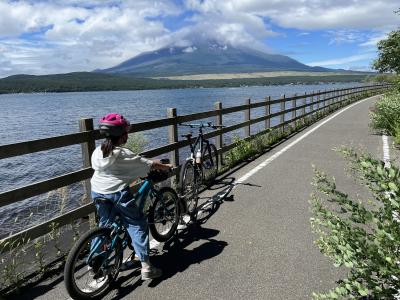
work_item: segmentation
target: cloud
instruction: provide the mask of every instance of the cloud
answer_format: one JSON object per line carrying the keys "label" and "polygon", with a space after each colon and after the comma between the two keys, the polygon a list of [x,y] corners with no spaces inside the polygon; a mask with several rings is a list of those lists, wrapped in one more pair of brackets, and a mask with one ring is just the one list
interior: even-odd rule
{"label": "cloud", "polygon": [[187,53],[191,53],[197,50],[198,49],[194,46],[195,47],[189,46],[191,47],[188,47],[182,50],[182,52]]}
{"label": "cloud", "polygon": [[368,38],[365,42],[361,43],[360,44],[361,47],[374,48],[377,46],[378,42],[382,40],[387,38],[388,33],[376,33],[368,37]]}
{"label": "cloud", "polygon": [[[232,9],[243,13],[267,17],[274,23],[287,28],[294,28],[302,30],[343,29],[377,29],[389,26],[393,28],[397,28],[399,21],[399,17],[393,13],[399,8],[398,0],[365,0],[361,3],[357,0],[336,0],[314,1],[280,0],[267,1],[261,0],[233,0],[228,3]],[[217,0],[212,0],[196,1],[192,0],[188,2],[201,2],[201,6],[208,9],[216,5]]]}
{"label": "cloud", "polygon": [[366,60],[370,60],[374,58],[374,54],[370,53],[366,53],[362,54],[354,55],[342,58],[332,59],[328,60],[318,61],[307,63],[307,65],[314,66],[331,66],[345,64],[361,61]]}
{"label": "cloud", "polygon": [[26,1],[0,2],[0,43],[2,63],[7,65],[6,72],[3,67],[0,76],[5,76],[18,73],[44,74],[77,71],[88,71],[98,68],[104,68],[109,67],[144,51],[152,50],[170,42],[169,33],[160,20],[163,16],[180,14],[182,10],[172,2],[166,1],[162,2],[156,1],[136,0],[132,1]]}
{"label": "cloud", "polygon": [[360,43],[366,40],[366,33],[358,30],[338,30],[332,31],[334,30],[330,30],[326,32],[330,39],[329,45],[337,44],[336,45],[347,43]]}
{"label": "cloud", "polygon": [[[199,42],[210,39],[225,44],[247,46],[261,50],[272,51],[267,45],[270,37],[285,36],[284,28],[298,29],[300,37],[314,31],[327,30],[332,45],[354,43],[371,50],[382,35],[396,27],[400,18],[392,12],[398,8],[398,0],[364,0],[362,4],[357,0],[327,0],[323,1],[271,0],[179,0],[90,0],[86,1],[70,0],[36,0],[14,1],[0,0],[0,77],[20,73],[44,74],[77,71],[88,71],[99,68],[108,68],[145,51],[151,51],[167,46],[176,46],[189,47]],[[171,16],[177,19],[184,18],[183,27],[166,26],[166,20]],[[374,34],[365,34],[369,30]]]}
{"label": "cloud", "polygon": [[264,21],[262,16],[244,11],[237,10],[232,1],[207,1],[189,0],[184,2],[186,9],[195,13],[190,19],[193,25],[184,29],[184,38],[190,40],[194,43],[198,40],[210,39],[221,43],[230,44],[234,46],[249,46],[263,50],[267,49],[262,40],[268,37],[277,35]]}

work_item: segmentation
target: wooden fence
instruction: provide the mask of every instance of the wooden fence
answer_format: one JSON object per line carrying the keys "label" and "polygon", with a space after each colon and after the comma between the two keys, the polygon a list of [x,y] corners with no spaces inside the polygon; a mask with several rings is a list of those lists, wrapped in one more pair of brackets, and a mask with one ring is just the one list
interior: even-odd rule
{"label": "wooden fence", "polygon": [[[283,96],[279,99],[273,100],[269,97],[260,102],[251,103],[250,99],[246,100],[245,104],[233,107],[223,108],[220,102],[215,103],[215,108],[209,111],[178,116],[174,108],[167,110],[167,118],[133,124],[130,132],[137,132],[164,127],[168,127],[169,144],[165,145],[143,152],[146,157],[155,157],[163,154],[170,153],[171,161],[176,167],[179,163],[179,149],[188,146],[188,140],[178,140],[178,124],[208,118],[215,118],[215,124],[222,124],[222,116],[228,114],[239,112],[244,112],[244,121],[239,123],[206,133],[204,138],[215,138],[217,150],[219,155],[235,147],[235,143],[223,145],[223,134],[239,129],[245,128],[245,138],[251,138],[264,133],[271,129],[282,128],[287,125],[319,112],[326,112],[350,103],[366,93],[377,94],[387,89],[389,85],[372,85],[360,87],[314,92],[310,94],[305,94],[288,97]],[[86,192],[90,191],[90,184],[89,180],[93,173],[90,164],[90,157],[95,147],[95,141],[104,137],[94,128],[93,119],[81,119],[79,122],[80,132],[66,135],[0,146],[0,159],[23,155],[78,144],[82,145],[83,168],[79,170],[53,178],[0,193],[0,207],[7,205],[85,180]],[[66,225],[77,219],[87,216],[94,211],[94,206],[89,203],[76,209],[40,224],[27,229],[1,240],[2,244],[11,244],[15,241],[31,240],[44,235],[54,229],[54,223],[58,227]],[[265,130],[263,130],[251,136],[250,126],[263,121]],[[263,116],[251,119],[251,109],[265,107]],[[270,119],[280,116],[280,123],[271,128]],[[280,104],[280,111],[271,114],[271,106],[275,104]],[[291,118],[285,119],[290,112]],[[291,107],[286,109],[290,101]]]}

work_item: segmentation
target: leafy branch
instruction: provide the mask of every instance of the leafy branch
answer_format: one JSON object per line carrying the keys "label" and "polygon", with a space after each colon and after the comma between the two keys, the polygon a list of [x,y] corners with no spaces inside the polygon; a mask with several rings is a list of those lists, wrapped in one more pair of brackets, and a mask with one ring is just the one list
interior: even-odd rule
{"label": "leafy branch", "polygon": [[372,195],[372,200],[362,202],[352,199],[345,193],[338,190],[334,178],[330,178],[324,173],[314,168],[314,185],[316,189],[310,200],[313,216],[311,223],[312,228],[318,237],[315,243],[323,254],[331,258],[335,267],[343,267],[348,268],[347,277],[339,283],[336,288],[323,294],[314,294],[315,299],[334,299],[343,298],[356,299],[363,296],[370,296],[374,299],[393,299],[400,288],[399,248],[400,236],[400,229],[398,217],[400,196],[400,174],[399,169],[393,166],[385,167],[384,162],[377,160],[365,153],[359,153],[349,148],[342,148],[338,150],[349,162],[352,175],[367,187]]}

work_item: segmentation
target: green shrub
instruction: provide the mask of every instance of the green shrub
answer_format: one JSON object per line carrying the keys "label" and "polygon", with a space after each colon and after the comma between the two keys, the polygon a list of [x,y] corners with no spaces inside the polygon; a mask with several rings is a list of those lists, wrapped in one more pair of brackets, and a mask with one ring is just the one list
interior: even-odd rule
{"label": "green shrub", "polygon": [[254,153],[255,152],[250,141],[247,141],[237,136],[233,136],[233,143],[237,144],[234,148],[227,152],[225,159],[226,159],[226,163],[230,166],[234,166],[234,165],[247,159],[251,157]]}
{"label": "green shrub", "polygon": [[358,299],[363,296],[369,296],[373,299],[394,299],[400,288],[400,228],[398,219],[400,206],[400,172],[398,168],[393,166],[385,168],[384,162],[377,160],[366,154],[360,154],[351,149],[343,148],[339,150],[349,160],[353,176],[362,184],[367,186],[373,196],[371,200],[366,201],[354,200],[336,187],[335,181],[322,172],[315,170],[314,184],[318,192],[312,195],[311,201],[313,216],[311,223],[313,230],[318,236],[316,243],[322,253],[333,260],[334,266],[338,267],[343,266],[348,268],[347,277],[339,282],[337,287],[324,294],[314,294],[314,299]]}
{"label": "green shrub", "polygon": [[225,163],[230,167],[237,165],[237,164],[264,152],[269,146],[273,144],[277,141],[282,137],[278,130],[275,129],[255,137],[249,140],[243,139],[237,136],[233,136],[233,143],[237,143],[235,147],[227,152],[224,157]]}
{"label": "green shrub", "polygon": [[135,153],[139,153],[144,151],[145,147],[148,145],[148,141],[144,135],[141,133],[140,132],[136,133],[130,134],[127,142],[125,146],[125,147],[129,149]]}
{"label": "green shrub", "polygon": [[370,114],[371,120],[372,121],[371,125],[373,129],[380,130],[390,135],[394,136],[396,132],[396,128],[400,125],[400,93],[393,92],[383,96],[381,100],[376,103],[374,108]]}

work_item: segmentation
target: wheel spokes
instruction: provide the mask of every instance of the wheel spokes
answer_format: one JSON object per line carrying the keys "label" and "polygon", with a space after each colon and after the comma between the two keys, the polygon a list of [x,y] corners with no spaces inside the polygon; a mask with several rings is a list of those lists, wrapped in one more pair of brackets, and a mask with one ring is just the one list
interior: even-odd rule
{"label": "wheel spokes", "polygon": [[116,263],[118,259],[117,249],[111,249],[111,239],[104,236],[95,236],[80,249],[75,262],[74,275],[74,282],[77,288],[83,293],[96,295],[96,294],[108,287],[109,282],[113,276],[111,276],[117,265]]}

